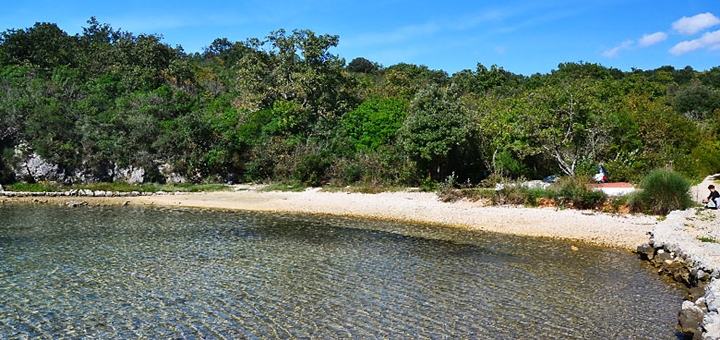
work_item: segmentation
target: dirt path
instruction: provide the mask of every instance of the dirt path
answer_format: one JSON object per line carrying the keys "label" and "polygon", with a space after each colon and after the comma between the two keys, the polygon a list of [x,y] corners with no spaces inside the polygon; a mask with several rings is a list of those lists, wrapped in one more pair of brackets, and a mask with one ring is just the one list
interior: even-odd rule
{"label": "dirt path", "polygon": [[707,176],[702,182],[694,186],[692,186],[690,190],[692,198],[695,202],[701,203],[703,199],[707,197],[709,193],[707,188],[711,184],[715,185],[716,187],[720,186],[720,173],[713,175]]}

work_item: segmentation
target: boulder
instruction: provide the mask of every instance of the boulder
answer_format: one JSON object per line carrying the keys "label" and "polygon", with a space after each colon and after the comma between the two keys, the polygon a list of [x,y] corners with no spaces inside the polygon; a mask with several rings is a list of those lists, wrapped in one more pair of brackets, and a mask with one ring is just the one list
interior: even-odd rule
{"label": "boulder", "polygon": [[71,200],[67,202],[66,205],[71,207],[86,206],[88,205],[88,203],[84,201]]}
{"label": "boulder", "polygon": [[666,261],[671,261],[673,258],[671,254],[667,252],[660,250],[659,250],[655,256],[654,261],[655,262],[661,264]]}
{"label": "boulder", "polygon": [[699,269],[695,275],[696,277],[699,281],[708,281],[711,279],[711,275],[703,270],[701,269],[700,270]]}
{"label": "boulder", "polygon": [[703,322],[704,314],[703,310],[694,303],[690,301],[684,301],[682,305],[682,309],[678,314],[678,323],[677,328],[679,332],[686,333],[695,333],[702,322]]}
{"label": "boulder", "polygon": [[689,287],[694,286],[694,278],[691,276],[689,268],[684,264],[680,262],[668,260],[660,264],[660,268],[659,273],[668,276],[672,278],[676,281],[684,284]]}
{"label": "boulder", "polygon": [[698,286],[694,287],[689,287],[685,298],[688,300],[692,301],[696,301],[696,305],[700,301],[702,301],[703,309],[707,309],[704,298],[705,296],[705,291],[704,287]]}
{"label": "boulder", "polygon": [[115,168],[115,180],[119,180],[128,183],[132,184],[143,183],[145,178],[146,173],[144,169],[140,168],[135,168],[132,167],[128,168]]}
{"label": "boulder", "polygon": [[[704,331],[701,335],[699,331],[694,338],[705,340],[715,340],[720,339],[720,316],[716,313],[708,313],[704,318],[702,323],[702,327]],[[700,335],[698,338],[698,333]]]}
{"label": "boulder", "polygon": [[57,164],[52,164],[47,162],[34,152],[27,154],[24,152],[16,150],[16,154],[22,160],[15,165],[14,172],[15,177],[21,179],[26,179],[34,181],[63,181],[65,178],[65,173],[59,168]]}
{"label": "boulder", "polygon": [[646,243],[637,247],[636,252],[642,256],[650,260],[652,260],[654,256],[655,252],[655,251],[654,247],[653,247],[647,243]]}
{"label": "boulder", "polygon": [[720,312],[720,280],[714,279],[709,285],[706,290],[706,294],[705,298],[709,311],[714,312]]}
{"label": "boulder", "polygon": [[163,164],[158,167],[158,169],[161,175],[165,178],[166,182],[172,184],[185,183],[187,178],[175,172],[173,167],[169,164]]}

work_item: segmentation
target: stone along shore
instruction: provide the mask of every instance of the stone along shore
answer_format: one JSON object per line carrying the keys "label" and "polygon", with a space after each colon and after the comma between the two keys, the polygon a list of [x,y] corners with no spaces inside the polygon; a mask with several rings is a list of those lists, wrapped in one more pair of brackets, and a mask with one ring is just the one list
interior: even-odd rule
{"label": "stone along shore", "polygon": [[688,334],[694,334],[693,339],[720,339],[720,242],[720,210],[690,209],[688,210],[671,212],[664,221],[660,222],[653,228],[649,242],[638,247],[637,252],[650,261],[658,268],[660,274],[668,275],[690,288],[687,300],[683,302],[678,318],[678,330]]}

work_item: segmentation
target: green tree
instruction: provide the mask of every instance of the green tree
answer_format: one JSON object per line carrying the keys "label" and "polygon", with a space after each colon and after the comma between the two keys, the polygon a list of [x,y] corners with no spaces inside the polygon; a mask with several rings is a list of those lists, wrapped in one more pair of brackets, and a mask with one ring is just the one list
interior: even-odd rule
{"label": "green tree", "polygon": [[383,97],[398,97],[402,99],[411,100],[419,90],[431,85],[445,86],[448,80],[448,76],[446,72],[438,70],[430,70],[426,65],[419,65],[400,63],[382,70],[378,86],[373,94],[374,96]]}
{"label": "green tree", "polygon": [[409,114],[401,129],[402,145],[411,158],[418,163],[421,170],[427,171],[431,178],[438,180],[451,173],[453,169],[449,168],[452,154],[459,151],[467,143],[469,118],[467,111],[460,101],[458,95],[453,88],[445,88],[432,84],[418,93],[410,105]]}
{"label": "green tree", "polygon": [[527,109],[523,117],[530,130],[529,134],[546,156],[554,160],[561,171],[566,174],[574,177],[579,163],[584,162],[597,162],[597,154],[610,144],[611,138],[607,133],[610,122],[610,113],[608,109],[600,100],[594,83],[582,78],[576,80],[568,79],[558,87],[552,86],[547,86],[529,93],[527,98],[528,102]]}
{"label": "green tree", "polygon": [[533,144],[531,136],[531,128],[524,119],[523,114],[527,109],[527,102],[520,96],[501,98],[495,96],[487,95],[481,97],[472,103],[471,116],[472,128],[470,132],[474,135],[474,139],[478,141],[479,157],[483,162],[485,168],[491,172],[503,176],[519,177],[525,174],[525,160],[529,157],[536,155],[541,151]]}
{"label": "green tree", "polygon": [[[275,101],[295,102],[300,105],[300,111],[309,113],[307,121],[308,126],[303,130],[322,134],[330,130],[326,127],[336,124],[336,119],[355,103],[347,88],[353,82],[344,70],[344,60],[329,52],[330,48],[337,46],[339,40],[338,36],[326,35],[318,35],[308,30],[295,30],[289,35],[283,29],[270,33],[266,41],[250,40],[245,43],[256,52],[246,54],[238,63],[238,72],[240,79],[238,91],[242,96],[237,103],[239,109],[253,111],[273,107]],[[318,128],[313,127],[318,124]]]}
{"label": "green tree", "polygon": [[24,132],[23,125],[29,115],[33,112],[34,108],[31,84],[34,82],[35,74],[34,67],[28,66],[16,66],[12,65],[0,68],[0,142],[4,142],[8,145],[13,145],[23,139]]}
{"label": "green tree", "polygon": [[698,80],[689,85],[678,90],[672,101],[673,106],[676,111],[691,119],[698,120],[704,120],[710,118],[714,110],[720,109],[720,90],[700,83]]}
{"label": "green tree", "polygon": [[380,66],[376,63],[372,62],[364,57],[359,57],[352,60],[347,66],[347,70],[351,72],[368,74],[373,73],[379,70]]}
{"label": "green tree", "polygon": [[478,62],[476,72],[468,70],[461,71],[453,75],[451,81],[458,86],[461,93],[465,93],[482,94],[489,91],[498,91],[502,90],[507,92],[513,89],[518,89],[519,85],[525,83],[525,77],[511,73],[496,65],[492,65],[490,69]]}
{"label": "green tree", "polygon": [[407,115],[406,109],[407,103],[403,100],[391,98],[374,98],[365,101],[359,107],[343,116],[342,125],[347,132],[356,149],[376,149],[381,146],[391,144],[394,140]]}
{"label": "green tree", "polygon": [[0,65],[21,65],[27,63],[37,66],[46,74],[51,74],[53,68],[57,66],[75,66],[76,60],[77,39],[63,31],[55,24],[38,22],[32,28],[5,31],[0,36]]}
{"label": "green tree", "polygon": [[626,97],[621,109],[632,118],[632,122],[637,126],[637,137],[642,143],[635,156],[635,161],[640,163],[643,167],[636,167],[637,171],[647,172],[654,168],[665,167],[676,165],[681,165],[687,161],[683,158],[699,143],[700,137],[697,125],[686,117],[675,113],[671,107],[661,100],[653,100],[649,94],[632,94]]}

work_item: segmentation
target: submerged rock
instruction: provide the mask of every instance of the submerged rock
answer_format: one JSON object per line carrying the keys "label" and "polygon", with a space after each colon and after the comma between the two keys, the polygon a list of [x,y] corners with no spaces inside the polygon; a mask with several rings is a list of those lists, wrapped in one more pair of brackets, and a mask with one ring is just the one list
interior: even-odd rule
{"label": "submerged rock", "polygon": [[673,258],[670,253],[660,250],[659,250],[655,256],[654,261],[654,262],[662,264],[663,262],[668,261],[672,261]]}
{"label": "submerged rock", "polygon": [[645,243],[637,247],[636,252],[642,256],[650,260],[652,260],[654,256],[655,252],[655,248],[650,245],[651,244]]}
{"label": "submerged rock", "polygon": [[705,293],[705,288],[700,286],[696,286],[698,287],[693,287],[689,288],[685,297],[687,300],[694,301],[699,301],[699,299],[702,299],[703,308],[707,310],[707,305],[706,307],[704,299]]}
{"label": "submerged rock", "polygon": [[66,205],[71,207],[86,206],[88,205],[88,202],[84,201],[71,200],[67,202]]}
{"label": "submerged rock", "polygon": [[694,278],[690,275],[690,271],[688,267],[684,264],[680,262],[669,260],[667,260],[660,264],[660,268],[659,273],[668,276],[672,278],[677,282],[683,283],[688,287],[692,287],[696,284]]}
{"label": "submerged rock", "polygon": [[698,306],[694,303],[690,301],[684,301],[682,305],[682,309],[678,314],[678,324],[677,328],[679,332],[686,333],[695,333],[702,322],[705,314],[703,310]]}

